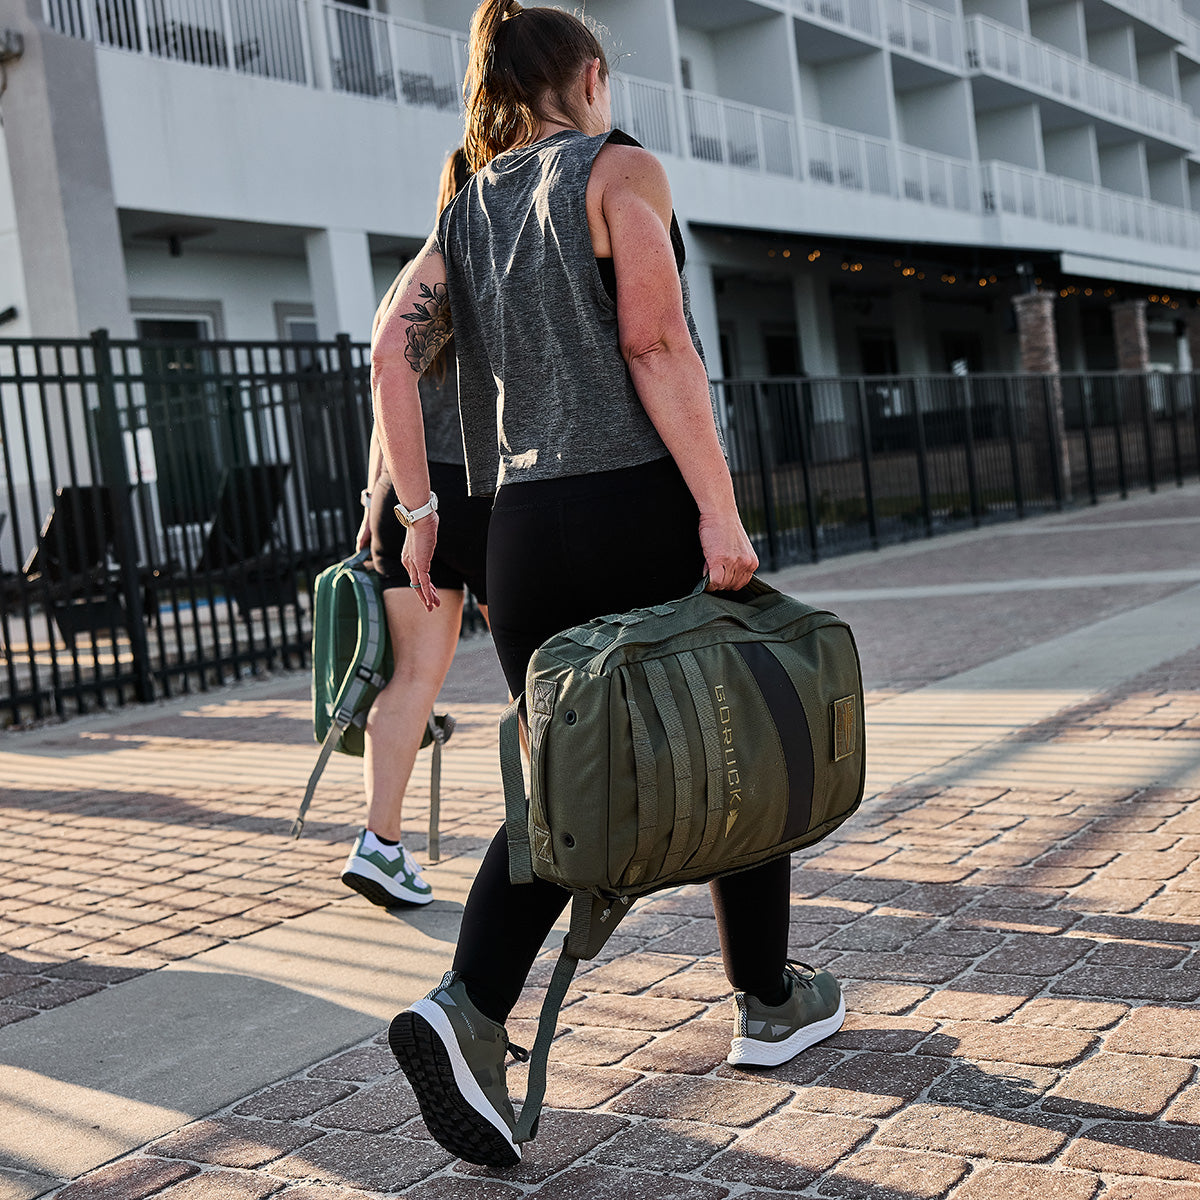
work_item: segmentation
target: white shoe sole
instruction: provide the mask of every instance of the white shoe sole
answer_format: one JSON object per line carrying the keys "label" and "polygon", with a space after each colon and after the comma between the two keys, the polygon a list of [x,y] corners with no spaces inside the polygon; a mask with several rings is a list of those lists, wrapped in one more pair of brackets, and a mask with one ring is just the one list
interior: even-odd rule
{"label": "white shoe sole", "polygon": [[430,1025],[441,1041],[449,1058],[456,1087],[463,1098],[478,1115],[489,1123],[511,1149],[519,1161],[521,1157],[521,1147],[512,1139],[512,1132],[504,1118],[497,1112],[474,1077],[463,1055],[451,1023],[443,1008],[426,996],[412,1004],[408,1011],[421,1017]]}
{"label": "white shoe sole", "polygon": [[[432,891],[419,892],[405,886],[393,877],[388,875],[374,864],[361,856],[351,856],[343,870],[341,878],[350,887],[367,896],[372,902],[386,907],[388,903],[423,905],[430,903],[433,899]],[[366,888],[358,886],[358,880],[374,886]],[[380,892],[389,899],[376,898]]]}
{"label": "white shoe sole", "polygon": [[809,1047],[837,1032],[842,1026],[845,1016],[845,999],[840,997],[837,1011],[830,1017],[803,1027],[782,1042],[768,1042],[741,1036],[732,1039],[730,1052],[726,1061],[732,1065],[773,1067],[787,1062]]}

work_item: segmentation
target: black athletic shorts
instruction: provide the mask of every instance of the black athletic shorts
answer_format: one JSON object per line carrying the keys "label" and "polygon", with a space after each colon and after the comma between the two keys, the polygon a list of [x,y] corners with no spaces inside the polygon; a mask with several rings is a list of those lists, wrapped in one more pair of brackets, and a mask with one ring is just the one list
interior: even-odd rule
{"label": "black athletic shorts", "polygon": [[[439,501],[438,539],[430,570],[431,581],[437,589],[456,590],[469,589],[479,604],[487,604],[486,577],[487,541],[493,499],[468,497],[465,466],[429,462],[431,487]],[[384,474],[377,484],[371,500],[372,565],[381,578],[383,588],[410,586],[411,579],[401,560],[406,531],[395,514],[396,492]]]}

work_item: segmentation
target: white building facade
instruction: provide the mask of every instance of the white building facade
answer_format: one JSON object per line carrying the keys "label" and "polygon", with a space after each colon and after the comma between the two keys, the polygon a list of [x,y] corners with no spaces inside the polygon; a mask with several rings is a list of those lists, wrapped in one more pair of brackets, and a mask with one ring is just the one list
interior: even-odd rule
{"label": "white building facade", "polygon": [[[1015,370],[1023,364],[1013,297],[1039,289],[1050,296],[1063,370],[1191,366],[1188,342],[1200,288],[1200,0],[774,0],[589,0],[614,66],[615,120],[664,159],[689,247],[688,279],[712,374],[737,377]],[[460,93],[472,0],[370,0],[386,11],[325,0],[0,0],[0,33],[14,32],[0,107],[0,337],[76,337],[102,326],[116,335],[244,340],[367,339],[377,298],[431,229],[437,171],[461,134]]]}

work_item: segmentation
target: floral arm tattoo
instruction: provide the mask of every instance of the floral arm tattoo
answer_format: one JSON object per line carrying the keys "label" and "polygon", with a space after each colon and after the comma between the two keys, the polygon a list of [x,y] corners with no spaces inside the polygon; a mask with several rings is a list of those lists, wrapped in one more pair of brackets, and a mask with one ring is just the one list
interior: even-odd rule
{"label": "floral arm tattoo", "polygon": [[414,302],[412,311],[402,314],[402,319],[410,322],[406,336],[405,358],[415,373],[421,374],[428,368],[442,348],[454,336],[447,288],[444,283],[435,283],[432,288],[422,282],[419,286],[421,301]]}

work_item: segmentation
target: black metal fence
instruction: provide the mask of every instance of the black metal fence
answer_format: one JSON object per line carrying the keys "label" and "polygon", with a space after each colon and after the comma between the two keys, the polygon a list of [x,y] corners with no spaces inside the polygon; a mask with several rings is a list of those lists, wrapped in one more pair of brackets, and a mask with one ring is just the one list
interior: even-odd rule
{"label": "black metal fence", "polygon": [[0,426],[4,474],[0,513],[0,636],[4,646],[0,709],[10,722],[196,690],[271,669],[303,666],[310,652],[309,591],[313,574],[350,551],[362,512],[358,497],[365,480],[371,423],[368,350],[344,338],[333,344],[116,342],[100,332],[80,341],[0,341]]}
{"label": "black metal fence", "polygon": [[[202,689],[250,674],[307,665],[312,577],[349,550],[359,523],[371,420],[368,348],[343,338],[335,343],[161,343],[111,340],[102,331],[85,340],[0,341],[0,636],[3,652],[0,710],[7,724]],[[1091,500],[1108,493],[1183,481],[1199,471],[1200,413],[1195,375],[1099,375],[801,379],[716,382],[739,502],[764,564],[770,567]]]}
{"label": "black metal fence", "polygon": [[763,563],[770,568],[1086,502],[1095,503],[1101,495],[1182,483],[1200,473],[1200,376],[1192,374],[990,375],[717,381],[739,506]]}

